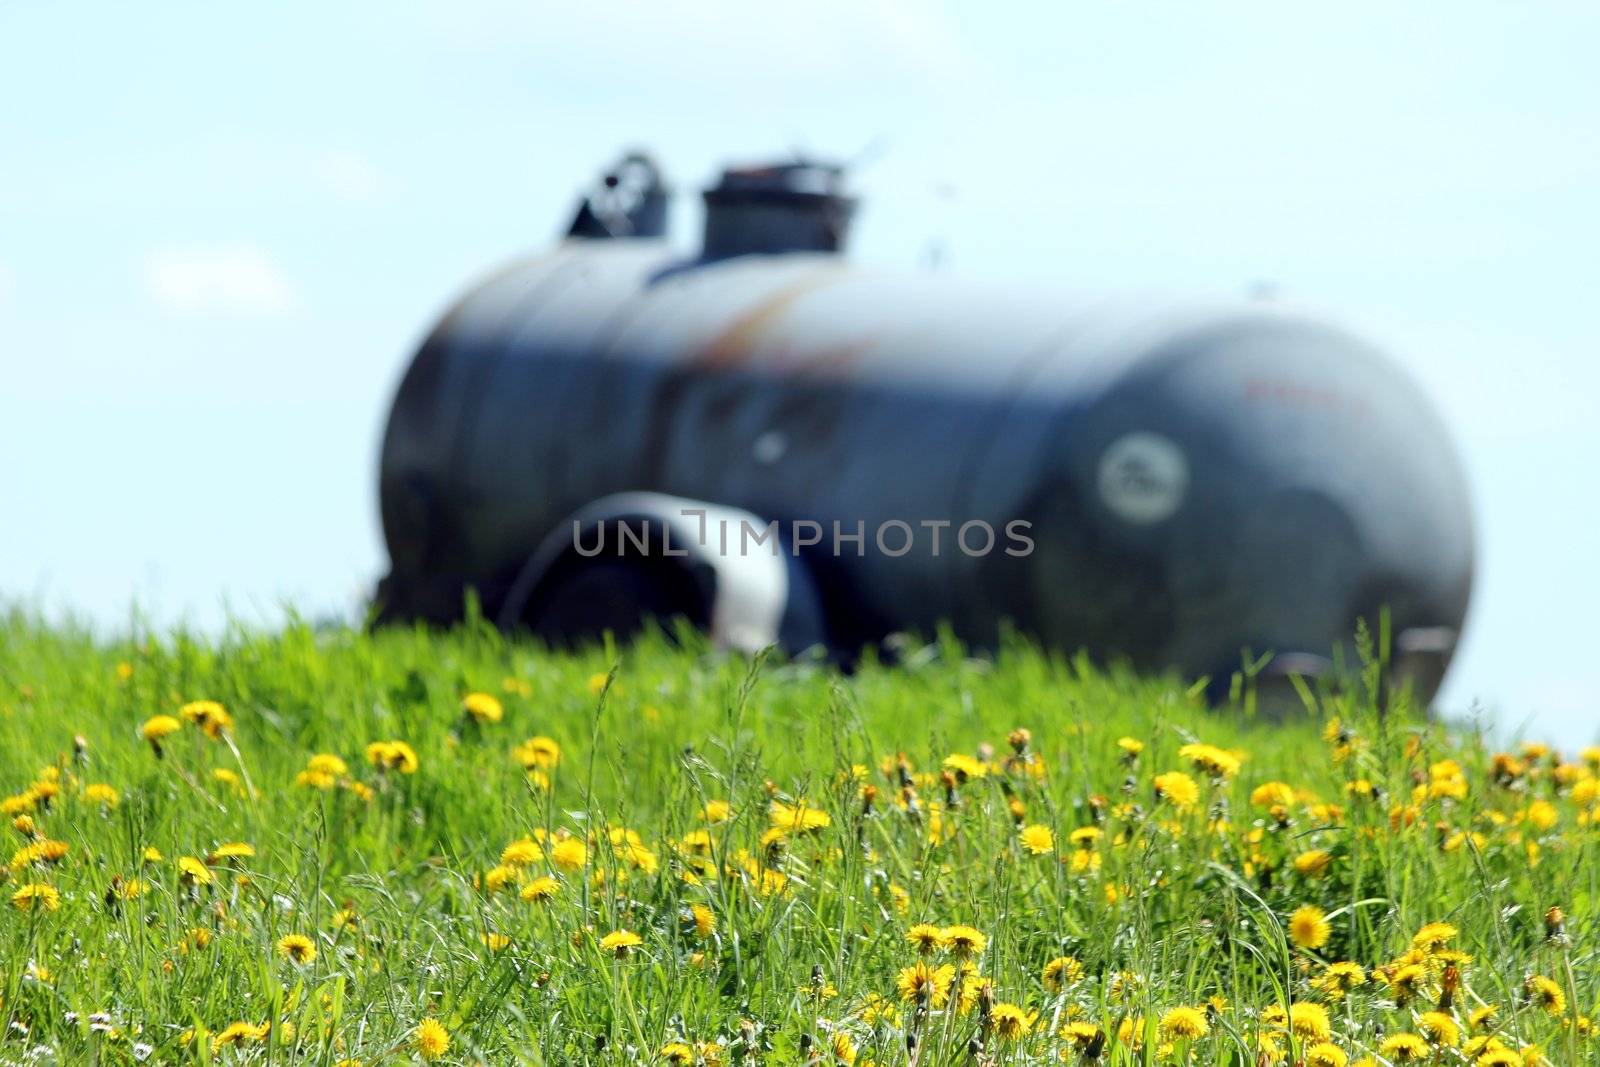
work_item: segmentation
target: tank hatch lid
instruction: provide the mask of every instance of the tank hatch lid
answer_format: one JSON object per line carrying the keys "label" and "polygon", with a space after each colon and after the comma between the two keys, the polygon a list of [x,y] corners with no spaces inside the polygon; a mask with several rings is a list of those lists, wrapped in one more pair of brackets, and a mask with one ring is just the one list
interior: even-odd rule
{"label": "tank hatch lid", "polygon": [[840,252],[844,248],[856,201],[844,191],[844,167],[810,159],[766,165],[732,167],[724,170],[717,184],[703,193],[706,211],[703,256],[707,260],[750,254],[776,254],[788,252]]}

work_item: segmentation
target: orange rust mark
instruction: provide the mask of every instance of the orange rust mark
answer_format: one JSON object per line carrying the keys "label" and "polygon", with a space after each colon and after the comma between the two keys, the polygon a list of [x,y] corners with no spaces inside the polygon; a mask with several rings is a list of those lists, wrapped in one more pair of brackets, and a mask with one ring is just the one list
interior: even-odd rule
{"label": "orange rust mark", "polygon": [[772,322],[789,309],[802,297],[832,282],[837,272],[827,271],[812,275],[760,301],[738,317],[709,343],[693,361],[696,366],[715,369],[734,366],[749,359],[760,336]]}

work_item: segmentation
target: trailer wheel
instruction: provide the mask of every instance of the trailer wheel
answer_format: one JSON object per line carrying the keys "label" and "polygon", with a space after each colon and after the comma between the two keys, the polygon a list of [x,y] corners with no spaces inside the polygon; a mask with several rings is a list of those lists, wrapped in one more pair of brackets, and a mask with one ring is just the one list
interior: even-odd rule
{"label": "trailer wheel", "polygon": [[563,572],[550,575],[535,604],[530,605],[528,623],[535,636],[551,645],[571,647],[599,641],[607,631],[624,640],[638,635],[649,619],[664,622],[680,618],[703,630],[709,623],[709,610],[692,577],[680,568],[665,567],[647,560],[607,559],[575,561],[578,565],[561,568]]}

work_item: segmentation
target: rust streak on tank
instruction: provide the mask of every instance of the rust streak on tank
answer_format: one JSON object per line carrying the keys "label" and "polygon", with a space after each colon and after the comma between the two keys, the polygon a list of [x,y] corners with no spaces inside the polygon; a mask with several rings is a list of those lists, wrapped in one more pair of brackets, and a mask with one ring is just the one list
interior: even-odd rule
{"label": "rust streak on tank", "polygon": [[812,275],[765,298],[737,317],[700,352],[693,362],[696,367],[712,369],[731,367],[744,362],[752,353],[755,344],[763,332],[775,319],[788,310],[802,297],[833,282],[839,275],[834,271],[823,271]]}

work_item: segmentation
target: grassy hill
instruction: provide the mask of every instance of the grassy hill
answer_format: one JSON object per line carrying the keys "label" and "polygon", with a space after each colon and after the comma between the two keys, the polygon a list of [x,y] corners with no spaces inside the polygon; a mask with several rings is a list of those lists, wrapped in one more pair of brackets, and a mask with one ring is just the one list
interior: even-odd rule
{"label": "grassy hill", "polygon": [[1384,716],[1363,693],[1313,695],[1314,710],[1285,723],[1253,714],[1246,684],[1235,707],[1212,709],[1174,683],[1103,672],[1020,645],[979,661],[946,640],[845,676],[816,663],[734,659],[656,639],[627,649],[558,656],[473,624],[450,634],[292,629],[203,640],[174,633],[107,642],[14,614],[0,621],[0,793],[11,850],[0,850],[0,1062],[60,1062],[919,1064],[1575,1064],[1595,1061],[1598,752],[1499,752],[1397,707]]}

